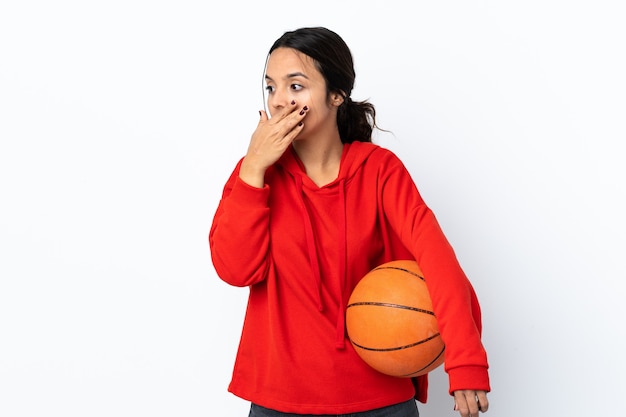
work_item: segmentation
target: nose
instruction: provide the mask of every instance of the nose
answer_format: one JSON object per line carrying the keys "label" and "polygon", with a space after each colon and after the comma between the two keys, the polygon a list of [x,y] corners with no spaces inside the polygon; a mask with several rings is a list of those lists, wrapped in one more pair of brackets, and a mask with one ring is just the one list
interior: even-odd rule
{"label": "nose", "polygon": [[292,99],[289,94],[281,89],[276,89],[268,98],[268,103],[271,109],[279,110],[283,108],[292,101]]}

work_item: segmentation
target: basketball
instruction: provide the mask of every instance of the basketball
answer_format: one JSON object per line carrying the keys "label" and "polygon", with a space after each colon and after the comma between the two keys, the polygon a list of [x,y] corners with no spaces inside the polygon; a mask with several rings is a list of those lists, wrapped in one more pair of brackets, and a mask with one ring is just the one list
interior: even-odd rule
{"label": "basketball", "polygon": [[445,347],[439,333],[437,322],[423,275],[415,261],[401,260],[385,263],[375,268],[363,277],[354,289],[349,299],[346,311],[346,326],[349,340],[357,353],[368,365],[385,374],[400,377],[414,377],[428,373],[443,364]]}

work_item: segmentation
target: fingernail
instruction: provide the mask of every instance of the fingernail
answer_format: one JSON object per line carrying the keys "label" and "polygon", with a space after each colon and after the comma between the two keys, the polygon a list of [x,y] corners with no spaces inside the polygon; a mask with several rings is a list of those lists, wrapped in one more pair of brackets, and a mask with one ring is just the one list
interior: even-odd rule
{"label": "fingernail", "polygon": [[260,110],[259,111],[259,116],[262,116],[262,114]]}
{"label": "fingernail", "polygon": [[303,109],[305,111],[309,110],[308,109],[308,106],[304,106]]}
{"label": "fingernail", "polygon": [[302,126],[303,124],[303,122],[299,122],[298,125],[298,126]]}
{"label": "fingernail", "polygon": [[291,105],[295,105],[295,100],[292,100],[291,103]]}
{"label": "fingernail", "polygon": [[302,109],[299,113],[300,115],[304,115],[305,111],[305,109]]}

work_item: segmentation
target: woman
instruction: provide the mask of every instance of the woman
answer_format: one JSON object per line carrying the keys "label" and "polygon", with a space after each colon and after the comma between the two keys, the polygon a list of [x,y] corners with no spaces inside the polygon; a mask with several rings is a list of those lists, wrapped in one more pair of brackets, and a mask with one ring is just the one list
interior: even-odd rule
{"label": "woman", "polygon": [[489,383],[487,357],[481,341],[480,307],[472,288],[430,209],[426,206],[404,165],[392,152],[371,143],[372,130],[376,127],[374,106],[366,101],[356,102],[350,98],[355,76],[351,51],[335,32],[319,27],[285,32],[270,49],[265,74],[269,115],[263,110],[245,156],[239,161],[226,184],[209,235],[212,260],[219,277],[231,285],[249,287],[249,300],[229,391],[251,402],[251,416],[341,415],[417,417],[416,399],[425,403],[427,395],[427,377],[399,378],[385,375],[364,364],[345,337],[345,305],[359,279],[377,265],[396,259],[415,259],[424,273],[446,349],[445,370],[449,374],[450,392],[462,417],[474,416],[488,408]]}

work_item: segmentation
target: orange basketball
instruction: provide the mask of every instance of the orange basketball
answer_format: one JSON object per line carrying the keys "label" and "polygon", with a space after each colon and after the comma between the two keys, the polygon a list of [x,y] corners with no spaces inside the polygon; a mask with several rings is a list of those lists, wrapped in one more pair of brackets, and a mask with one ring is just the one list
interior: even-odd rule
{"label": "orange basketball", "polygon": [[373,368],[385,374],[400,377],[414,377],[428,373],[443,363],[445,346],[440,336],[430,297],[421,271],[415,261],[401,260],[386,263],[375,268],[363,277],[352,292],[346,311],[346,323],[349,340],[360,357]]}

